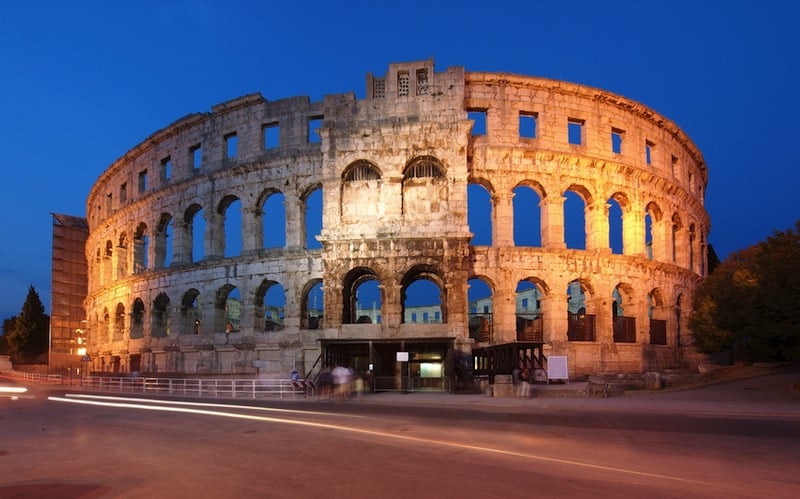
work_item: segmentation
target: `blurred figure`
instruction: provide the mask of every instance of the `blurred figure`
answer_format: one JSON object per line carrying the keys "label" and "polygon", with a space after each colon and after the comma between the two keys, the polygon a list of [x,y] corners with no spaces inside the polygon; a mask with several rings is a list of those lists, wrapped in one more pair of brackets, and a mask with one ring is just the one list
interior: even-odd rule
{"label": "blurred figure", "polygon": [[344,400],[345,398],[349,398],[351,391],[351,372],[348,368],[341,366],[335,366],[332,372],[335,398],[339,400]]}

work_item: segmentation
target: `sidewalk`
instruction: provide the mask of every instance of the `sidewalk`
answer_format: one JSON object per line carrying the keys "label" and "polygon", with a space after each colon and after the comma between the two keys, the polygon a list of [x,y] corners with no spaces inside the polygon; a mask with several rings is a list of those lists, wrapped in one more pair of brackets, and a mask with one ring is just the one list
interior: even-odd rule
{"label": "sidewalk", "polygon": [[[623,395],[606,398],[585,396],[536,396],[527,399],[512,397],[493,397],[483,394],[452,394],[437,392],[418,392],[410,393],[388,392],[364,395],[349,402],[355,404],[402,405],[472,408],[478,410],[513,410],[548,411],[559,410],[603,412],[616,411],[635,413],[671,413],[705,415],[723,415],[764,419],[800,419],[800,396],[793,393],[792,389],[800,380],[800,372],[770,375],[713,384],[684,390],[627,392]],[[585,388],[586,383],[571,383],[548,388],[537,386],[536,391]]]}

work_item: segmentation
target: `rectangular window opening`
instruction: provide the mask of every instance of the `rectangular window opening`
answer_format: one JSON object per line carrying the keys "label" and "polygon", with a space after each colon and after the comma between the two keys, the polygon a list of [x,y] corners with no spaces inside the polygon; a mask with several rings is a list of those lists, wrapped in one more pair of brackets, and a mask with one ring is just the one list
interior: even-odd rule
{"label": "rectangular window opening", "polygon": [[309,118],[308,123],[308,143],[321,143],[321,138],[319,134],[319,130],[322,126],[323,118],[322,116],[314,116]]}
{"label": "rectangular window opening", "polygon": [[583,131],[584,121],[582,120],[569,118],[568,121],[568,143],[571,145],[583,145]]}
{"label": "rectangular window opening", "polygon": [[646,140],[645,149],[645,157],[647,166],[653,164],[655,144],[648,140]]}
{"label": "rectangular window opening", "polygon": [[229,159],[236,158],[238,154],[238,137],[236,133],[230,133],[224,137],[226,146],[226,157]]}
{"label": "rectangular window opening", "polygon": [[385,98],[385,79],[381,78],[373,78],[373,98],[377,99],[381,99]]}
{"label": "rectangular window opening", "polygon": [[271,149],[279,147],[280,143],[280,128],[278,122],[274,122],[263,125],[263,133],[264,149]]}
{"label": "rectangular window opening", "polygon": [[404,97],[409,95],[409,81],[410,79],[408,71],[398,72],[397,81],[398,97]]}
{"label": "rectangular window opening", "polygon": [[125,203],[127,200],[127,184],[126,182],[121,184],[120,189],[120,196],[119,194],[120,203]]}
{"label": "rectangular window opening", "polygon": [[622,143],[624,134],[624,130],[612,128],[611,136],[612,142],[612,150],[614,154],[622,154]]}
{"label": "rectangular window opening", "polygon": [[190,153],[192,165],[192,169],[195,170],[199,169],[202,165],[202,148],[200,143],[190,148]]}
{"label": "rectangular window opening", "polygon": [[538,117],[537,113],[524,112],[520,112],[519,117],[519,138],[526,138],[535,139],[537,136],[537,125]]}
{"label": "rectangular window opening", "polygon": [[416,91],[416,95],[428,95],[429,91],[428,72],[428,68],[426,68],[416,70],[416,82],[417,86]]}
{"label": "rectangular window opening", "polygon": [[162,176],[163,180],[169,180],[172,175],[172,166],[171,159],[169,156],[161,160]]}
{"label": "rectangular window opening", "polygon": [[672,173],[673,177],[675,177],[679,168],[679,161],[677,157],[673,155],[671,158],[671,163]]}
{"label": "rectangular window opening", "polygon": [[472,136],[481,136],[486,135],[487,131],[487,111],[484,109],[469,109],[468,112],[468,119],[473,121]]}
{"label": "rectangular window opening", "polygon": [[148,188],[148,174],[147,170],[144,170],[139,173],[138,182],[138,189],[140,194],[145,192]]}

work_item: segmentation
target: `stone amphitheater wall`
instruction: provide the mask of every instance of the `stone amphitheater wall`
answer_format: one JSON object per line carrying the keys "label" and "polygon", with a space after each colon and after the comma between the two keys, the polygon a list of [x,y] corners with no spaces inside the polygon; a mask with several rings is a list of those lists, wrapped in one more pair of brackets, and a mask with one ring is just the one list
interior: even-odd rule
{"label": "stone amphitheater wall", "polygon": [[[211,112],[187,116],[156,132],[117,160],[98,178],[87,200],[89,291],[85,304],[90,328],[90,351],[95,371],[280,376],[294,369],[309,372],[321,356],[321,341],[447,339],[457,351],[518,340],[517,287],[521,281],[537,284],[545,354],[568,356],[571,376],[608,372],[642,372],[679,357],[689,343],[685,320],[693,292],[705,272],[706,239],[711,224],[702,202],[709,175],[700,151],[675,124],[644,105],[598,89],[542,78],[492,73],[471,73],[455,67],[436,73],[431,60],[390,65],[385,77],[368,76],[365,100],[350,94],[329,95],[317,103],[304,96],[271,101],[253,93],[212,107]],[[405,293],[416,280],[432,281],[440,290],[441,321],[422,324],[407,321]],[[539,198],[540,246],[516,245],[513,226],[530,222],[514,210],[515,188],[530,187]],[[472,245],[468,193],[476,186],[486,189],[491,199],[491,245]],[[472,335],[469,286],[477,278],[491,289],[491,336]],[[564,198],[570,190],[585,202],[585,248],[568,248],[565,242]],[[353,308],[357,285],[371,278],[380,282],[380,323],[362,324]],[[269,248],[270,227],[263,229],[265,200],[281,193],[285,212],[285,245]],[[583,292],[583,320],[590,316],[595,325],[592,338],[574,339],[569,290],[576,283]],[[226,208],[241,201],[241,252],[225,255]],[[307,199],[312,192],[322,192],[320,244],[306,240]],[[286,296],[279,328],[271,328],[263,302],[266,291],[278,283]],[[622,211],[622,252],[616,254],[609,245],[609,201],[613,198]],[[622,342],[616,335],[615,296],[619,297],[635,331]],[[195,262],[192,232],[198,207],[204,219],[203,258]],[[313,322],[309,291],[320,282],[324,293],[323,318]],[[520,136],[520,114],[535,119],[535,138]],[[654,342],[653,318],[664,323],[665,339]],[[234,315],[227,298],[234,288],[241,298]],[[476,135],[474,115],[485,116],[485,133]],[[580,145],[570,136],[570,122],[580,129]],[[277,127],[277,145],[264,138]]]}

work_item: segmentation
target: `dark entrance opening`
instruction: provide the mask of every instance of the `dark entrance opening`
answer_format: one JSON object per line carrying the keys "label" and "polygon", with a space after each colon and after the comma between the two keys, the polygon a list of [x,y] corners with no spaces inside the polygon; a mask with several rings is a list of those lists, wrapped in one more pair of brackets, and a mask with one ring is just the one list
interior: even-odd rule
{"label": "dark entrance opening", "polygon": [[[367,340],[355,339],[321,340],[322,357],[321,369],[331,369],[337,366],[352,367],[356,374],[365,378],[371,391],[419,391],[423,390],[440,391],[450,391],[452,387],[452,375],[454,371],[452,363],[453,338],[422,338],[418,339],[377,339]],[[406,352],[400,357],[408,360],[398,360],[398,352]]]}

